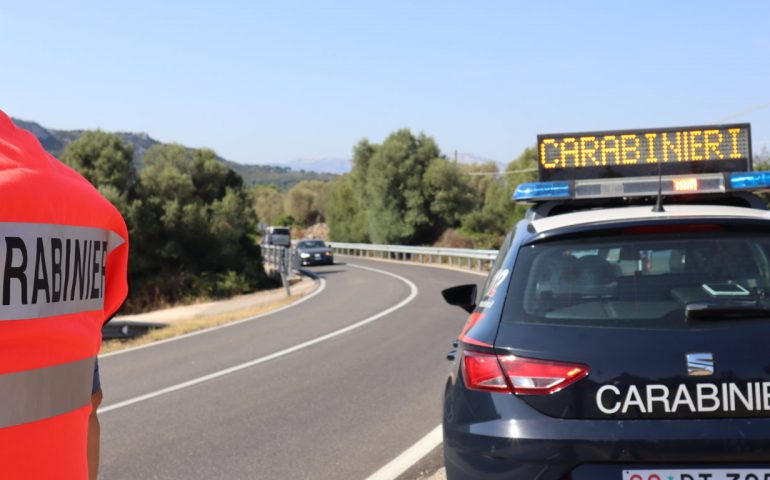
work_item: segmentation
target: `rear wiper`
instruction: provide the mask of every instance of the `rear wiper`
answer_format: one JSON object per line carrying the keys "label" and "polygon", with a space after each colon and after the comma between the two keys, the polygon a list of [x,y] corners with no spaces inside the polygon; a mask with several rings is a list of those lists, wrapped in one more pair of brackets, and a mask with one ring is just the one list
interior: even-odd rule
{"label": "rear wiper", "polygon": [[756,301],[730,301],[728,302],[695,302],[687,304],[685,308],[685,316],[687,321],[696,320],[723,320],[770,317],[770,308]]}

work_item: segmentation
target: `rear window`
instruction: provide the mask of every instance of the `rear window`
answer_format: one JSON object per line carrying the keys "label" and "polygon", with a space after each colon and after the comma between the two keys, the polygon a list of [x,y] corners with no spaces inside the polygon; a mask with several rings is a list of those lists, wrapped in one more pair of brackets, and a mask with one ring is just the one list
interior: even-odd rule
{"label": "rear window", "polygon": [[684,310],[688,303],[707,301],[755,300],[763,302],[770,286],[770,235],[695,234],[674,236],[646,235],[591,239],[585,238],[523,246],[518,254],[510,286],[504,321],[511,322],[664,328],[682,328],[686,326]]}
{"label": "rear window", "polygon": [[290,230],[286,228],[276,228],[272,230],[272,234],[275,235],[288,235],[290,234]]}

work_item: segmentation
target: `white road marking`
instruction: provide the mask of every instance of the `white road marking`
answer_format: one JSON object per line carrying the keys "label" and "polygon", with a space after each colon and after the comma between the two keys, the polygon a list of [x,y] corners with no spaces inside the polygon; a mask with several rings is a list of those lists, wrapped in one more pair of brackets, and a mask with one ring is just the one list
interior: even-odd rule
{"label": "white road marking", "polygon": [[99,355],[99,359],[131,352],[142,349],[148,348],[194,336],[207,333],[234,326],[247,322],[253,321],[266,316],[275,314],[298,305],[310,299],[319,294],[326,288],[326,279],[320,278],[320,287],[310,294],[292,303],[276,309],[254,316],[217,326],[199,330],[185,334],[158,341],[105,354]]}
{"label": "white road marking", "polygon": [[[371,475],[365,480],[394,480],[405,472],[442,443],[442,427],[440,424],[429,433],[390,462]],[[414,263],[374,258],[367,258],[367,260],[381,261],[385,263],[399,263],[405,265],[438,268],[472,274],[485,277],[488,276],[488,272],[466,271],[460,270],[439,265]]]}
{"label": "white road marking", "polygon": [[430,432],[390,462],[371,475],[365,480],[394,480],[405,472],[434,449],[442,443],[442,426],[439,425]]}
{"label": "white road marking", "polygon": [[123,401],[100,408],[97,413],[103,414],[170,393],[174,392],[218,378],[258,365],[306,348],[344,334],[380,319],[410,303],[419,293],[417,286],[409,280],[401,276],[386,271],[373,268],[349,264],[349,266],[391,276],[407,284],[410,289],[410,293],[408,297],[397,304],[365,319],[327,334],[318,337],[263,357],[196,378]]}

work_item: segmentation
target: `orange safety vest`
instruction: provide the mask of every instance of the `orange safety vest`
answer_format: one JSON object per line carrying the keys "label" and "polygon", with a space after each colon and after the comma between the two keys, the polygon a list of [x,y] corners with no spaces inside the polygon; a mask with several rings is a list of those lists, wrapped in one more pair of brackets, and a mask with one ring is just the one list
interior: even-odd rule
{"label": "orange safety vest", "polygon": [[127,294],[128,236],[126,226],[119,212],[85,179],[47,153],[33,135],[16,127],[0,110],[0,479],[86,479],[88,475],[86,445],[94,362],[100,348],[102,324],[121,306]]}

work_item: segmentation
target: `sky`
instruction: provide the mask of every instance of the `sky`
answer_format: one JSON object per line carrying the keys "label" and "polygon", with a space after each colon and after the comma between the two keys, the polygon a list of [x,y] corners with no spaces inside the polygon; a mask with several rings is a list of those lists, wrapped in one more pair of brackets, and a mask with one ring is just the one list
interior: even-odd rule
{"label": "sky", "polygon": [[224,157],[241,163],[282,163],[297,159],[350,158],[354,144],[364,137],[378,144],[391,132],[404,127],[432,136],[448,156],[456,150],[507,164],[544,133],[751,122],[755,154],[770,142],[770,2],[746,1],[529,2],[424,0],[352,1],[153,1],[109,2],[0,0],[0,109],[15,117],[35,121],[49,128],[145,132],[162,141],[212,148]]}

